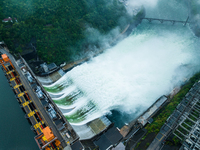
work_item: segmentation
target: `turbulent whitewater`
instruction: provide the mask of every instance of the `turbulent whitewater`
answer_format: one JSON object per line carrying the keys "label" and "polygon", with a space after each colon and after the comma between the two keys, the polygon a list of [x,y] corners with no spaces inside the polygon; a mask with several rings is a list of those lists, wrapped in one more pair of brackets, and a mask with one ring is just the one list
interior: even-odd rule
{"label": "turbulent whitewater", "polygon": [[[195,37],[188,27],[184,27],[180,24],[175,25],[155,23],[150,24],[146,22],[144,22],[135,29],[131,35],[112,48],[108,49],[102,54],[83,64],[74,68],[53,84],[45,87],[65,116],[72,125],[82,125],[99,117],[110,114],[112,110],[116,110],[123,114],[130,116],[122,121],[124,122],[128,122],[134,119],[143,112],[161,96],[169,94],[173,89],[173,88],[181,85],[195,73],[199,71],[200,58],[199,39]],[[173,15],[173,11],[162,15],[162,14],[160,9],[155,9],[158,15],[164,19],[176,19],[181,20],[187,17],[187,10],[184,14],[184,5],[176,6],[179,11],[176,13],[180,16]],[[171,0],[166,4],[164,3],[162,7],[171,7],[169,6],[165,6],[175,2]],[[168,18],[163,18],[166,14]],[[148,13],[152,15],[152,12]]]}

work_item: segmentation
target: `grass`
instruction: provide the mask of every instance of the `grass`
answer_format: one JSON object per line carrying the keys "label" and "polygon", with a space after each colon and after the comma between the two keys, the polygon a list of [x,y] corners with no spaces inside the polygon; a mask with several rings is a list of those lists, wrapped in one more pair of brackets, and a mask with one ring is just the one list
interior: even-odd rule
{"label": "grass", "polygon": [[[200,72],[198,73],[197,73],[192,77],[190,79],[181,89],[166,106],[164,106],[163,110],[157,115],[153,118],[154,120],[154,122],[150,124],[149,124],[145,127],[148,131],[143,140],[147,137],[148,134],[153,132],[157,134],[160,130],[160,129],[164,124],[167,119],[173,112],[177,106],[188,92],[192,87],[194,84],[194,83],[198,81],[200,77]],[[136,147],[137,147],[141,144],[139,142]],[[176,140],[177,142],[177,139]]]}

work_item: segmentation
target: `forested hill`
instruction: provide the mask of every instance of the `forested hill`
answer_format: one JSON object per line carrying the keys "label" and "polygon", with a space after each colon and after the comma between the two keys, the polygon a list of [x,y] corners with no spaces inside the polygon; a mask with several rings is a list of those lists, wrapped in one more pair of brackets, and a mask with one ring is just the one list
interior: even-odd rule
{"label": "forested hill", "polygon": [[[100,47],[100,39],[93,34],[97,33],[101,35],[106,35],[113,29],[119,25],[120,30],[124,29],[131,17],[127,13],[125,7],[116,0],[0,0],[0,20],[10,17],[13,19],[13,23],[9,22],[6,23],[0,22],[0,41],[4,40],[10,50],[14,53],[25,51],[28,44],[32,43],[36,46],[37,52],[40,58],[48,63],[53,62],[59,64],[65,61],[68,62],[73,58],[77,58],[85,53],[89,48]],[[99,33],[94,29],[98,29]],[[18,19],[16,22],[14,18]],[[90,35],[90,38],[86,37]]]}
{"label": "forested hill", "polygon": [[190,26],[192,30],[197,37],[200,37],[200,1],[192,0],[190,2],[190,14],[189,12],[190,20]]}

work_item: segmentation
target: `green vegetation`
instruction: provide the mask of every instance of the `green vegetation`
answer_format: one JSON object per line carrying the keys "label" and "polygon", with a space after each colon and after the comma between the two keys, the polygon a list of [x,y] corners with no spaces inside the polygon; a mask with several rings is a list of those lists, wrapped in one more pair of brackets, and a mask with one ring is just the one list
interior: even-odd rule
{"label": "green vegetation", "polygon": [[[111,30],[118,26],[119,26],[122,31],[132,19],[127,13],[125,7],[116,0],[109,1],[105,0],[35,0],[4,0],[0,2],[0,20],[10,17],[13,18],[13,23],[9,22],[6,23],[0,22],[0,41],[4,40],[11,52],[18,53],[30,49],[28,46],[31,42],[36,46],[37,52],[40,58],[48,63],[53,62],[59,64],[63,62],[69,62],[73,59],[80,59],[89,50],[93,50],[102,46],[101,44],[101,40],[97,34],[104,35],[108,34]],[[15,17],[17,21],[14,20]]]}
{"label": "green vegetation", "polygon": [[200,14],[200,9],[199,8],[200,4],[195,0],[191,0],[191,11],[192,15],[195,15]]}
{"label": "green vegetation", "polygon": [[141,143],[141,141],[137,143],[135,147],[136,148],[138,148]]}
{"label": "green vegetation", "polygon": [[180,103],[183,98],[187,93],[196,81],[198,81],[200,77],[200,73],[195,74],[190,80],[189,80],[187,84],[185,84],[182,88],[173,98],[167,106],[165,106],[164,110],[157,116],[153,119],[155,120],[152,124],[148,124],[146,127],[146,128],[148,131],[148,133],[154,132],[158,133],[160,129],[163,125],[167,119],[175,109],[178,104]]}
{"label": "green vegetation", "polygon": [[[176,107],[181,101],[194,84],[196,82],[200,79],[200,72],[196,74],[195,74],[182,88],[173,98],[168,105],[165,106],[161,113],[157,115],[157,116],[153,118],[154,120],[154,122],[150,124],[149,124],[145,127],[148,131],[146,135],[143,137],[147,137],[148,134],[153,132],[157,134],[158,133],[160,129],[164,124],[167,119],[175,109]],[[176,137],[174,137],[173,140],[176,145],[178,145],[180,142],[180,140]],[[188,120],[185,121],[188,125],[192,125],[192,122]],[[181,136],[179,132],[176,133],[176,134]],[[140,143],[136,145],[139,147]],[[183,130],[182,128],[181,130]],[[144,141],[144,138],[143,139]]]}

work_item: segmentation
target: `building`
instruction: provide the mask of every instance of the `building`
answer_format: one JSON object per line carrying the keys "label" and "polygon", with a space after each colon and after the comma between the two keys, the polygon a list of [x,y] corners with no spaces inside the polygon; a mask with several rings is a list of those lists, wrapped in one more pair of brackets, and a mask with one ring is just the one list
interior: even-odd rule
{"label": "building", "polygon": [[[6,18],[1,21],[6,23],[7,22],[12,22],[13,24],[13,19],[10,17]],[[15,22],[18,22],[16,18],[14,18]]]}

